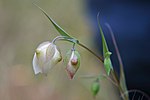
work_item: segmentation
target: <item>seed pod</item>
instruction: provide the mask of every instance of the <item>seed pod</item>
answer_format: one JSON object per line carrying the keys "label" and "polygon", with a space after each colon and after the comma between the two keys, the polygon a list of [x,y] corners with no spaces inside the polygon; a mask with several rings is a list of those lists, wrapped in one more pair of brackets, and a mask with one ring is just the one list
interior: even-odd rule
{"label": "seed pod", "polygon": [[73,79],[74,76],[78,69],[80,65],[80,53],[79,55],[78,51],[73,50],[71,51],[70,51],[67,53],[65,58],[64,61],[66,65],[66,70],[71,79]]}
{"label": "seed pod", "polygon": [[93,96],[96,96],[98,93],[100,89],[99,79],[98,81],[98,79],[94,81],[91,86],[91,90],[93,94]]}

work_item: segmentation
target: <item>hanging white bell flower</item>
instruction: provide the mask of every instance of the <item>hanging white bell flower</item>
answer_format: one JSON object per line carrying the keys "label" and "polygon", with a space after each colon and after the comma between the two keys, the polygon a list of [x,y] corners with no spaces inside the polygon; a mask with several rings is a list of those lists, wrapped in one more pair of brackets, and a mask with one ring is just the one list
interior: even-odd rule
{"label": "hanging white bell flower", "polygon": [[44,43],[40,44],[36,50],[36,51],[33,58],[33,69],[35,74],[41,73],[46,74],[47,74],[48,71],[59,62],[60,62],[62,58],[61,54],[57,48],[56,45],[50,42],[42,42]]}
{"label": "hanging white bell flower", "polygon": [[80,65],[80,55],[77,51],[73,50],[71,52],[69,51],[66,56],[65,61],[64,59],[66,66],[66,71],[67,71],[69,76],[71,77],[69,78],[73,79],[74,76],[78,69]]}

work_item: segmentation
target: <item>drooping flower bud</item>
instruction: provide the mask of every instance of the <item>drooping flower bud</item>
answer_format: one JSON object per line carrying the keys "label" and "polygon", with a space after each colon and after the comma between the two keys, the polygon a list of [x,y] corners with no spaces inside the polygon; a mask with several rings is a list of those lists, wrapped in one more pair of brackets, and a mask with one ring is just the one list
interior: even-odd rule
{"label": "drooping flower bud", "polygon": [[66,54],[66,59],[65,57],[64,61],[66,65],[66,70],[71,79],[73,79],[74,76],[78,69],[80,65],[80,53],[79,55],[78,51],[72,50],[70,51]]}
{"label": "drooping flower bud", "polygon": [[32,61],[33,65],[33,69],[35,74],[42,73],[47,74],[48,71],[59,62],[60,62],[62,58],[61,55],[61,54],[57,48],[56,45],[50,42],[45,42],[41,44],[40,44],[36,50],[36,51],[33,58],[33,63]]}
{"label": "drooping flower bud", "polygon": [[91,86],[91,90],[93,94],[94,97],[97,95],[100,89],[99,79],[98,81],[98,79],[94,81]]}

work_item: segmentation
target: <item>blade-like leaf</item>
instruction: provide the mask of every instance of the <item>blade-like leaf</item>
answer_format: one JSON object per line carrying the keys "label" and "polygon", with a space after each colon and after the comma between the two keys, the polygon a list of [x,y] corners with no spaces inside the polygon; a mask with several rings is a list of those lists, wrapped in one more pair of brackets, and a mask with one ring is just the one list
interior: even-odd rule
{"label": "blade-like leaf", "polygon": [[99,18],[99,12],[97,16],[97,17],[99,29],[100,29],[100,32],[102,40],[103,50],[104,62],[104,66],[107,73],[107,75],[109,75],[111,70],[113,69],[112,64],[110,57],[111,53],[108,48],[104,35],[104,34],[101,27],[100,22],[98,16]]}
{"label": "blade-like leaf", "polygon": [[108,52],[109,52],[107,44],[105,39],[104,34],[101,27],[99,19],[98,20],[98,25],[100,30],[100,34],[102,39],[103,53],[104,58],[106,58]]}
{"label": "blade-like leaf", "polygon": [[66,37],[72,38],[69,34],[58,25],[47,13],[40,7],[34,3],[33,4],[39,8],[49,20],[60,34],[63,36],[68,36]]}
{"label": "blade-like leaf", "polygon": [[[125,77],[123,66],[123,64],[119,51],[116,41],[115,37],[111,28],[109,24],[108,23],[104,24],[107,26],[110,32],[114,46],[116,51],[119,62],[120,68],[120,85],[122,88],[125,93],[127,90],[126,82]],[[126,98],[130,98],[129,97],[128,93],[126,96],[125,94]]]}

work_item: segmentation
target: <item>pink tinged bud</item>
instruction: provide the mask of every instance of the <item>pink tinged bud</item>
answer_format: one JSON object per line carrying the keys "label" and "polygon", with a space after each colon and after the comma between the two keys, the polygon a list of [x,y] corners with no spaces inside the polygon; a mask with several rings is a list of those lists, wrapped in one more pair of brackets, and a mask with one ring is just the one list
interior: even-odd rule
{"label": "pink tinged bud", "polygon": [[72,57],[71,64],[75,66],[76,65],[78,64],[78,60],[77,56],[73,56],[75,57],[73,59]]}
{"label": "pink tinged bud", "polygon": [[80,56],[78,52],[76,51],[70,51],[72,52],[68,52],[65,60],[66,66],[66,70],[71,79],[73,79],[75,74],[76,74],[77,71],[80,65]]}
{"label": "pink tinged bud", "polygon": [[36,50],[36,51],[33,58],[33,69],[35,74],[42,73],[47,74],[48,71],[59,62],[60,62],[62,58],[61,55],[61,54],[57,48],[55,44],[49,42],[45,42],[41,44],[40,44]]}

